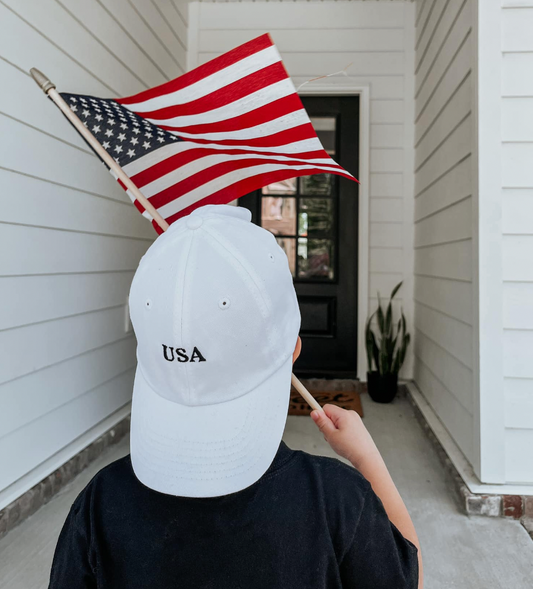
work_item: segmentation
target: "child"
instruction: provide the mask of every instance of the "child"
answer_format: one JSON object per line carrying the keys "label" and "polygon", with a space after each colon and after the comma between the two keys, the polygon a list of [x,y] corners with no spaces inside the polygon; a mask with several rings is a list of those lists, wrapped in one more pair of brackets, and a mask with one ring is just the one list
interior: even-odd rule
{"label": "child", "polygon": [[205,205],[172,225],[150,248],[140,263],[130,290],[130,312],[137,339],[137,365],[132,402],[130,454],[100,470],[76,499],[60,534],[51,571],[50,589],[95,588],[130,589],[152,588],[221,589],[333,588],[412,589],[419,587],[418,540],[407,511],[372,440],[356,414],[328,405],[311,415],[331,446],[355,466],[351,468],[340,461],[291,450],[281,440],[288,410],[292,365],[301,350],[299,309],[286,256],[271,233],[251,223],[248,209],[226,205]]}

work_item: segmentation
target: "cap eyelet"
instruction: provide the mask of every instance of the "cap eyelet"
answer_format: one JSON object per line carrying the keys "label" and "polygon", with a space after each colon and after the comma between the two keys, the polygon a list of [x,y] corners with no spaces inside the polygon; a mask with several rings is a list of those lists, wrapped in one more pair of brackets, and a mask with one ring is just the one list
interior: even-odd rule
{"label": "cap eyelet", "polygon": [[152,307],[152,303],[151,299],[147,299],[145,303],[145,307],[150,310]]}
{"label": "cap eyelet", "polygon": [[269,252],[268,255],[269,258],[271,262],[274,262],[275,260],[275,258],[273,254]]}
{"label": "cap eyelet", "polygon": [[229,298],[225,297],[221,299],[220,299],[218,304],[220,309],[224,310],[225,309],[229,308],[230,304],[230,302]]}

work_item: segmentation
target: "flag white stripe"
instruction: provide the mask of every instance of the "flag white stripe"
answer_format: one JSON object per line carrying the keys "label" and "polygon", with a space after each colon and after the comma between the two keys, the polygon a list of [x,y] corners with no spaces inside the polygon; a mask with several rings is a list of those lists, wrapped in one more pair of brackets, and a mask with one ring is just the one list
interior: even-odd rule
{"label": "flag white stripe", "polygon": [[181,141],[164,146],[145,155],[136,160],[124,165],[123,169],[127,175],[131,177],[168,158],[191,149],[205,148],[206,149],[215,149],[223,151],[230,149],[237,149],[247,151],[259,151],[266,154],[290,156],[291,153],[304,153],[318,151],[323,151],[323,147],[317,137],[303,140],[280,146],[272,147],[263,147],[259,148],[251,146],[242,145],[236,146],[230,146],[213,143],[202,144],[189,141]]}
{"label": "flag white stripe", "polygon": [[126,108],[140,114],[172,106],[188,103],[213,93],[222,88],[275,63],[281,61],[281,56],[274,45],[255,53],[208,76],[183,88],[171,93],[149,99],[138,103],[122,105]]}
{"label": "flag white stripe", "polygon": [[[240,155],[229,155],[221,153],[222,154],[211,154],[188,163],[174,170],[143,186],[142,191],[145,196],[149,198],[155,195],[185,179],[199,172],[204,171],[219,163],[247,159],[256,159],[261,160],[268,159],[272,159],[271,155],[246,154]],[[316,159],[305,160],[316,167],[328,166],[328,170],[332,168],[332,160],[329,158],[314,158]],[[294,161],[294,158],[282,156],[275,156],[275,159],[283,163]]]}
{"label": "flag white stripe", "polygon": [[221,107],[193,115],[178,116],[166,119],[159,118],[156,116],[146,119],[155,124],[174,127],[183,127],[195,125],[224,122],[242,116],[277,100],[294,94],[295,90],[293,85],[289,78],[267,86]]}
{"label": "flag white stripe", "polygon": [[[309,165],[293,166],[289,166],[277,164],[261,164],[261,165],[235,170],[220,176],[200,186],[164,205],[157,210],[165,219],[175,214],[189,206],[236,182],[248,178],[261,174],[278,171],[282,169],[299,170],[313,169],[315,166]],[[338,168],[332,168],[329,170],[325,167],[320,167],[326,171],[338,172]]]}
{"label": "flag white stripe", "polygon": [[[137,199],[135,195],[129,190],[131,189],[125,189],[126,193],[129,197],[131,199],[132,203],[135,203]],[[141,214],[150,221],[154,219],[148,211],[144,210]],[[118,181],[118,177],[114,171],[110,168],[109,167],[109,171],[116,181]],[[144,197],[145,196],[146,196],[143,189],[142,193]]]}
{"label": "flag white stripe", "polygon": [[[286,130],[310,123],[309,117],[305,111],[300,110],[289,113],[277,118],[255,126],[228,132],[202,133],[188,133],[180,129],[173,130],[175,134],[183,138],[195,139],[199,137],[205,139],[216,141],[217,139],[226,140],[230,140],[234,139],[241,140],[247,140],[261,138]],[[146,119],[155,124],[157,124],[154,120]]]}

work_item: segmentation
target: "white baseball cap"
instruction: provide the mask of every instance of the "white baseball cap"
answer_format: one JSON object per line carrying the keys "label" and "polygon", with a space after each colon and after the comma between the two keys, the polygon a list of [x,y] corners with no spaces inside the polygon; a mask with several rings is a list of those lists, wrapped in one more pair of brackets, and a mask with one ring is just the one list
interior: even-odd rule
{"label": "white baseball cap", "polygon": [[251,212],[244,208],[227,205],[205,205],[177,221],[153,243],[141,260],[133,280],[129,296],[130,315],[137,339],[137,364],[132,401],[130,446],[132,466],[136,476],[147,487],[166,494],[189,497],[213,497],[240,491],[257,481],[272,463],[281,441],[289,404],[293,354],[300,326],[300,312],[286,255],[270,232],[251,223]]}

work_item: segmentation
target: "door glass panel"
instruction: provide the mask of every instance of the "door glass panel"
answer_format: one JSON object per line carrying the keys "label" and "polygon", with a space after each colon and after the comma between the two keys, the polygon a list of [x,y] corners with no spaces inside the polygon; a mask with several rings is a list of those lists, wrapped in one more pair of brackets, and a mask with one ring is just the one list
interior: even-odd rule
{"label": "door glass panel", "polygon": [[316,239],[298,238],[298,278],[308,279],[312,278],[317,279],[325,279],[334,280],[333,241],[324,239]]}
{"label": "door glass panel", "polygon": [[333,223],[334,200],[325,198],[301,198],[299,202],[300,211],[299,212],[298,235],[309,237],[332,237]]}
{"label": "door glass panel", "polygon": [[277,195],[277,194],[281,195],[296,194],[297,178],[292,178],[283,180],[267,185],[262,188],[262,193],[267,195],[272,194]]}
{"label": "door glass panel", "polygon": [[316,133],[326,152],[333,157],[335,154],[335,143],[336,117],[320,117],[316,116],[314,117],[310,117],[311,122]]}
{"label": "door glass panel", "polygon": [[295,277],[296,273],[296,238],[281,238],[277,237],[276,240],[279,246],[284,250],[289,262],[289,266],[292,276]]}
{"label": "door glass panel", "polygon": [[[287,179],[267,185],[261,189],[260,225],[275,235],[278,243],[287,255],[291,272],[297,282],[314,281],[336,281],[334,261],[337,244],[336,220],[338,183],[334,174],[323,173]],[[333,116],[311,116],[311,122],[326,152],[331,156],[335,156],[337,118]]]}
{"label": "door glass panel", "polygon": [[333,187],[334,175],[325,173],[326,174],[317,174],[309,176],[303,176],[301,179],[301,194],[306,195],[331,195]]}
{"label": "door glass panel", "polygon": [[296,231],[296,220],[297,216],[296,209],[296,199],[279,197],[264,196],[262,199],[261,222],[262,227],[270,231],[275,235],[295,235]]}

